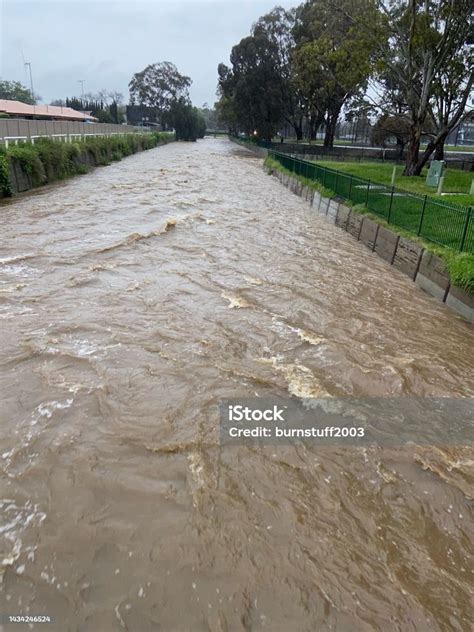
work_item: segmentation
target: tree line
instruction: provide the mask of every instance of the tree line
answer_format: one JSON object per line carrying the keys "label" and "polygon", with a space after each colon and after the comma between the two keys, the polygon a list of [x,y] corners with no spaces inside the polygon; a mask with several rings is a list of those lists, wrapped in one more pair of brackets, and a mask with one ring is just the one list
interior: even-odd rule
{"label": "tree line", "polygon": [[77,111],[89,112],[101,123],[111,123],[118,124],[122,122],[124,117],[123,95],[120,92],[101,90],[97,94],[91,93],[87,93],[80,97],[68,97],[65,99],[56,99],[50,104],[56,106],[69,107]]}
{"label": "tree line", "polygon": [[30,89],[26,88],[24,85],[17,81],[12,81],[0,79],[0,99],[19,101],[31,105],[36,104],[40,97],[37,95],[33,95]]}
{"label": "tree line", "polygon": [[317,0],[309,0],[290,10],[278,7],[259,18],[250,33],[231,49],[229,65],[221,63],[218,67],[218,116],[231,130],[270,140],[283,125],[291,126],[297,139],[302,140],[304,129],[309,140],[314,140],[319,129],[324,128],[324,146],[332,148],[337,124],[341,116],[370,115],[377,119],[374,136],[381,142],[393,135],[402,148],[407,145],[406,175],[419,175],[431,156],[442,159],[446,139],[451,131],[472,113],[473,63],[474,32],[471,0]]}
{"label": "tree line", "polygon": [[189,77],[181,74],[173,63],[166,61],[148,65],[144,70],[134,74],[129,84],[130,104],[151,107],[158,110],[162,124],[174,128],[177,140],[194,141],[205,136],[206,123],[202,113],[199,109],[193,106],[190,98],[189,91],[192,81]]}

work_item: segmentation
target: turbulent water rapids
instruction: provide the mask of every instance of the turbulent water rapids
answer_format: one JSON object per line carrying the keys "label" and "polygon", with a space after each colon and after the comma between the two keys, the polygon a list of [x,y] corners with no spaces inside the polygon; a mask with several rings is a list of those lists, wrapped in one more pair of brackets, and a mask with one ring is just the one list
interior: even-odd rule
{"label": "turbulent water rapids", "polygon": [[[1,424],[0,614],[48,614],[54,623],[33,626],[44,631],[287,632],[466,632],[471,630],[474,574],[472,559],[474,454],[470,448],[352,448],[224,446],[219,442],[217,405],[224,398],[278,395],[298,397],[465,397],[474,395],[472,328],[343,231],[323,220],[304,202],[263,172],[260,160],[226,140],[207,139],[194,144],[177,143],[145,152],[86,175],[1,204],[0,300]],[[22,625],[4,625],[5,630],[30,629]]]}

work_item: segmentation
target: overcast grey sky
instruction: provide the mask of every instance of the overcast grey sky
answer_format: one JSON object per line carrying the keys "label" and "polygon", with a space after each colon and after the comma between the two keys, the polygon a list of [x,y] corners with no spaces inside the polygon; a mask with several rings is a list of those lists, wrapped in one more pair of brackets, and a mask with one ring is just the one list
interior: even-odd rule
{"label": "overcast grey sky", "polygon": [[81,90],[78,80],[83,78],[85,92],[95,92],[102,88],[121,91],[128,103],[128,84],[133,74],[152,62],[173,61],[181,73],[190,76],[193,81],[191,96],[194,104],[200,106],[205,102],[214,103],[217,78],[217,66],[219,62],[228,62],[231,47],[248,34],[254,21],[278,4],[285,7],[296,6],[301,0],[206,0],[148,0],[123,2],[114,0],[57,0],[0,0],[0,75],[2,79],[18,80],[29,86],[29,78],[23,61],[32,61],[34,88],[46,103],[53,99],[80,94]]}

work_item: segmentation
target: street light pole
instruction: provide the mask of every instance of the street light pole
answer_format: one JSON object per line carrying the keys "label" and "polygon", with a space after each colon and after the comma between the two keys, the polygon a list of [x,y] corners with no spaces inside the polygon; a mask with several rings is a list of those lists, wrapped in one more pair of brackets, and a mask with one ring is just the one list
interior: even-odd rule
{"label": "street light pole", "polygon": [[33,83],[32,74],[31,62],[24,62],[24,66],[28,66],[29,70],[30,81],[30,85],[31,97],[33,101],[33,106],[34,116],[36,115],[35,100]]}
{"label": "street light pole", "polygon": [[83,108],[83,114],[85,114],[84,107],[84,84],[85,80],[78,80],[78,84],[79,82],[81,85],[81,97]]}

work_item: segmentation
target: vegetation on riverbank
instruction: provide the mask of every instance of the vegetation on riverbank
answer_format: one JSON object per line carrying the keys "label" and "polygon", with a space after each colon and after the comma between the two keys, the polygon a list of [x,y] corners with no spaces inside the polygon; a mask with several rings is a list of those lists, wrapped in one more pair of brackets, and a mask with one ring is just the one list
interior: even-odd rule
{"label": "vegetation on riverbank", "polygon": [[[348,206],[355,212],[366,215],[379,224],[388,228],[394,232],[411,240],[421,245],[427,250],[434,253],[445,261],[448,268],[452,284],[466,291],[471,294],[474,294],[474,255],[467,253],[460,253],[425,240],[413,233],[388,223],[384,220],[370,211],[364,206],[360,204],[356,205],[347,200],[343,203]],[[293,172],[285,168],[278,162],[268,157],[264,164],[268,167],[279,171],[297,179],[304,185],[318,192],[325,197],[332,198],[336,197],[335,192],[326,188],[313,180],[297,175]]]}
{"label": "vegetation on riverbank", "polygon": [[8,197],[12,195],[12,189],[10,181],[9,172],[9,160],[5,152],[0,149],[0,197]]}
{"label": "vegetation on riverbank", "polygon": [[70,143],[66,143],[46,138],[36,139],[35,144],[27,143],[0,149],[0,196],[7,197],[11,196],[15,188],[12,180],[12,164],[16,163],[31,181],[31,185],[35,187],[75,175],[87,173],[90,168],[101,165],[107,165],[124,157],[140,151],[153,148],[160,144],[170,142],[175,139],[174,134],[157,132],[146,134],[128,134],[105,137],[90,137],[83,140]]}

